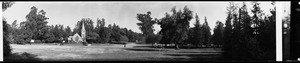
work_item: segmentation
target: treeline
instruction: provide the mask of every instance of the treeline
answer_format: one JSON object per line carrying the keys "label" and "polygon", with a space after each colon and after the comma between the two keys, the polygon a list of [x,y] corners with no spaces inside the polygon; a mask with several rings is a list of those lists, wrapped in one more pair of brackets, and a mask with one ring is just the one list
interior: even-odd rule
{"label": "treeline", "polygon": [[[213,30],[214,34],[211,36],[210,28],[207,23],[208,22],[206,17],[204,17],[204,23],[200,25],[198,15],[195,16],[196,20],[195,27],[189,27],[189,21],[194,18],[193,15],[194,13],[186,6],[182,9],[176,10],[176,7],[171,9],[172,14],[166,13],[164,18],[158,19],[153,19],[150,17],[151,13],[150,11],[145,14],[138,14],[138,20],[142,22],[136,24],[140,26],[140,28],[146,38],[159,43],[164,44],[175,44],[175,48],[180,50],[180,46],[190,44],[196,46],[200,45],[203,46],[208,46],[213,44],[216,45],[221,45],[224,52],[224,57],[227,57],[231,59],[251,60],[256,59],[268,59],[275,60],[275,46],[276,48],[275,41],[276,37],[275,22],[276,10],[275,10],[274,2],[271,3],[274,7],[270,9],[271,15],[267,15],[260,9],[259,5],[260,3],[255,2],[251,2],[252,5],[250,9],[251,12],[247,12],[249,11],[245,3],[244,2],[240,8],[236,3],[231,2],[227,9],[227,17],[224,24],[218,20],[216,23],[217,24]],[[161,29],[159,33],[155,35],[160,37],[152,38],[146,37],[153,35],[153,24],[157,24],[160,25]]]}
{"label": "treeline", "polygon": [[[216,45],[221,45],[219,41],[223,41],[222,40],[214,41],[211,40],[212,36],[210,31],[211,29],[208,24],[206,17],[204,17],[204,23],[200,25],[200,21],[198,16],[196,13],[195,19],[196,17],[195,27],[190,27],[189,24],[190,24],[189,21],[194,18],[193,15],[193,11],[191,11],[186,5],[183,9],[179,9],[179,11],[176,10],[176,6],[171,9],[172,14],[170,14],[166,13],[164,18],[159,19],[155,18],[154,20],[151,16],[151,12],[149,11],[148,10],[147,14],[137,14],[137,19],[141,22],[136,24],[139,26],[140,26],[141,31],[142,31],[145,38],[146,39],[144,39],[146,43],[158,43],[165,44],[166,47],[168,43],[169,44],[175,44],[176,48],[179,49],[179,45],[186,45],[188,44],[193,45],[197,47],[200,45],[206,47],[209,45],[213,44]],[[214,29],[215,31],[214,33],[218,35],[222,35],[223,27],[223,23],[222,23],[219,21],[218,20],[216,28]],[[160,33],[155,34],[154,35],[153,30],[154,32],[153,25],[156,24],[160,25],[161,29],[159,32]],[[214,39],[223,39],[223,37],[221,36],[215,36]]]}
{"label": "treeline", "polygon": [[242,7],[237,7],[234,3],[230,3],[230,5],[227,9],[228,11],[227,13],[228,15],[226,19],[224,34],[224,38],[225,40],[223,49],[224,51],[224,55],[234,59],[243,59],[247,60],[260,59],[270,59],[275,60],[276,46],[276,35],[275,24],[276,20],[275,19],[276,15],[276,11],[275,6],[274,7],[275,2],[270,3],[274,6],[270,11],[271,15],[265,15],[262,11],[259,6],[260,3],[254,2],[252,2],[252,8],[250,9],[253,15],[249,15],[247,7],[245,3],[243,3]]}
{"label": "treeline", "polygon": [[94,27],[92,19],[88,18],[83,18],[82,20],[78,21],[74,29],[73,30],[73,36],[76,33],[81,34],[82,24],[84,24],[86,32],[86,36],[87,42],[92,43],[106,43],[114,41],[119,42],[133,42],[140,41],[143,39],[139,38],[143,35],[141,33],[137,33],[131,30],[126,28],[122,28],[115,24],[111,25],[110,23],[108,26],[105,26],[105,19],[103,18],[97,18],[97,22],[95,27]]}
{"label": "treeline", "polygon": [[44,15],[47,13],[43,10],[39,10],[41,11],[37,12],[38,10],[35,6],[31,7],[31,11],[26,16],[26,21],[24,21],[19,24],[18,25],[16,19],[11,25],[7,24],[8,26],[8,31],[11,33],[7,33],[9,37],[9,42],[14,43],[20,44],[24,44],[32,39],[37,43],[51,43],[60,42],[63,40],[67,41],[69,36],[72,36],[77,33],[81,36],[82,23],[84,23],[87,37],[87,41],[90,43],[106,43],[110,41],[118,41],[116,42],[125,41],[133,42],[137,41],[141,41],[140,35],[141,36],[143,36],[139,33],[133,32],[132,30],[125,28],[121,28],[117,25],[116,24],[105,26],[105,20],[104,18],[100,19],[98,18],[97,20],[96,27],[94,27],[92,19],[88,18],[84,18],[77,22],[76,27],[72,30],[69,26],[65,27],[64,26],[60,24],[54,25],[47,25],[48,21],[46,20],[50,19]]}

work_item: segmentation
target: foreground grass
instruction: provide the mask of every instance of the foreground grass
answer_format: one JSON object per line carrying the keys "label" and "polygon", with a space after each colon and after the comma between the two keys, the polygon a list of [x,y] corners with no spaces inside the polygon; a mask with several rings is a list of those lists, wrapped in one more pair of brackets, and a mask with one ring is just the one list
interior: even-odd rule
{"label": "foreground grass", "polygon": [[127,44],[125,48],[124,45],[120,44],[93,44],[90,46],[82,46],[82,44],[68,44],[60,46],[61,45],[47,44],[41,44],[23,45],[11,44],[14,53],[16,53],[27,52],[37,56],[34,58],[42,59],[37,61],[221,61],[225,59],[221,56],[221,52],[222,52],[220,48],[199,48],[185,49],[185,48],[178,50],[173,49],[175,48],[159,48],[151,47],[151,44],[138,44],[130,43],[132,44]]}

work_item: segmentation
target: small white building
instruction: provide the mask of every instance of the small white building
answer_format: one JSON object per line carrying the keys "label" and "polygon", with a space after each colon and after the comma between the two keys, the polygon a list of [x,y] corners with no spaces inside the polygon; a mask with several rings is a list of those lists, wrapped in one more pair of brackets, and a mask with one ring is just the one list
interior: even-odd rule
{"label": "small white building", "polygon": [[77,33],[73,35],[71,39],[72,41],[78,43],[83,41],[81,35],[80,37],[78,33]]}

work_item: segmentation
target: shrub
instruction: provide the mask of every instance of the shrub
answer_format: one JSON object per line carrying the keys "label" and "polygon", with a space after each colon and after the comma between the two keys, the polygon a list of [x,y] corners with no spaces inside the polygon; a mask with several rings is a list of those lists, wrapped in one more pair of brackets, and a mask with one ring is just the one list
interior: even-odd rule
{"label": "shrub", "polygon": [[43,41],[41,40],[35,40],[34,43],[43,43]]}

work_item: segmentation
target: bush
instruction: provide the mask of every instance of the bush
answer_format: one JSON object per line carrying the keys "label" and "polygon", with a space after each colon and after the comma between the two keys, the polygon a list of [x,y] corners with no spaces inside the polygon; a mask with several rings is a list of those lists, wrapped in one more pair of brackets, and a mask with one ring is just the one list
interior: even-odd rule
{"label": "bush", "polygon": [[35,40],[34,43],[43,43],[43,41],[41,40]]}
{"label": "bush", "polygon": [[81,43],[85,46],[86,46],[90,43],[84,42]]}
{"label": "bush", "polygon": [[98,40],[94,39],[86,39],[87,43],[91,43],[89,44],[94,43]]}

